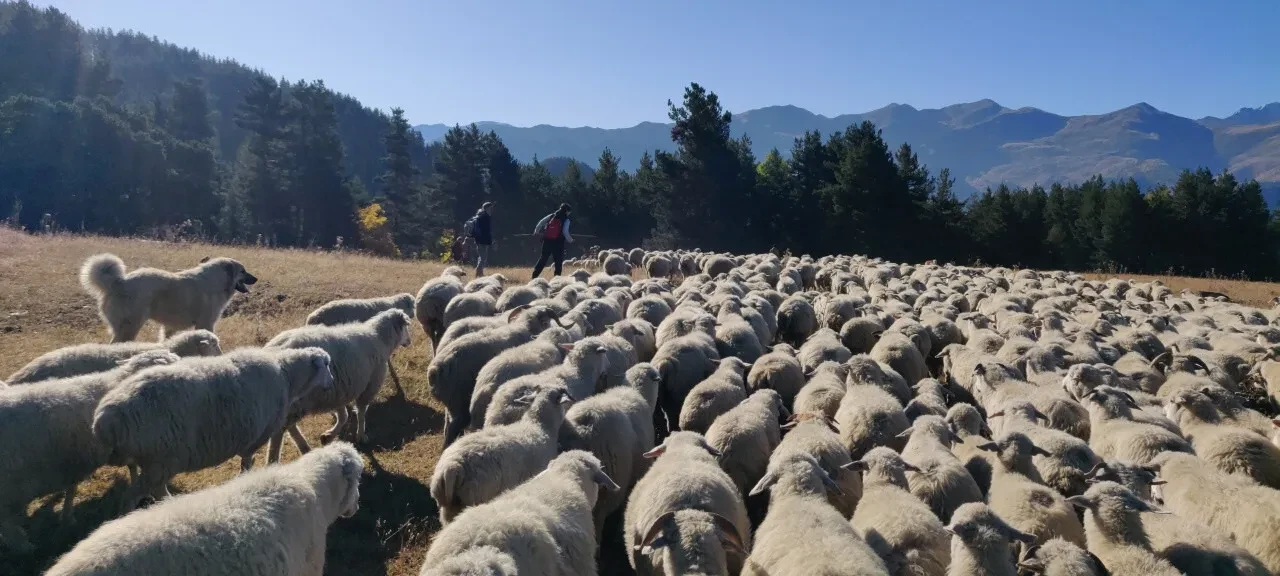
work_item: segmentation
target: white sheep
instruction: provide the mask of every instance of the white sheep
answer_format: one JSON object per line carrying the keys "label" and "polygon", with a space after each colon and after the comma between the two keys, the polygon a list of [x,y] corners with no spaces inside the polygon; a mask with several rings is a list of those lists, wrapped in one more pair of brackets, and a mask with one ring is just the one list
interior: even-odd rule
{"label": "white sheep", "polygon": [[977,484],[958,458],[950,450],[951,444],[960,440],[949,428],[944,418],[929,415],[918,418],[905,433],[909,438],[901,453],[904,460],[910,463],[919,471],[907,474],[910,492],[928,505],[940,520],[947,521],[960,505],[971,502],[981,502],[985,499]]}
{"label": "white sheep", "polygon": [[337,519],[350,517],[358,511],[359,483],[364,464],[358,452],[347,443],[337,443],[314,451],[289,464],[270,466],[242,475],[222,485],[180,496],[104,524],[64,555],[45,573],[49,576],[167,574],[194,576],[234,574],[285,574],[320,576],[324,571],[327,529]]}
{"label": "white sheep", "polygon": [[549,308],[536,306],[509,313],[510,322],[496,328],[466,335],[442,347],[432,359],[427,369],[427,378],[432,394],[443,403],[446,409],[444,444],[447,446],[457,439],[470,423],[470,402],[478,374],[487,362],[502,351],[527,343],[557,319],[556,314]]}
{"label": "white sheep", "polygon": [[863,494],[861,473],[848,467],[852,460],[847,449],[843,444],[833,421],[820,414],[796,412],[783,428],[788,431],[774,451],[771,460],[785,457],[794,452],[808,454],[818,460],[822,468],[839,486],[840,490],[828,492],[828,501],[846,518],[851,516]]}
{"label": "white sheep", "polygon": [[123,361],[116,369],[68,378],[43,381],[39,386],[21,386],[0,396],[0,439],[5,439],[0,454],[6,465],[0,469],[0,485],[6,487],[0,493],[0,543],[15,553],[25,554],[33,550],[18,522],[32,499],[59,491],[63,493],[62,519],[65,524],[73,520],[73,502],[78,484],[107,462],[107,450],[93,439],[92,426],[94,411],[102,397],[123,379],[146,368],[178,362],[179,357],[166,349],[142,352]]}
{"label": "white sheep", "polygon": [[646,455],[657,458],[649,472],[640,479],[629,497],[624,516],[624,538],[632,567],[642,576],[657,574],[686,574],[694,567],[708,574],[739,573],[750,547],[750,525],[742,498],[731,478],[717,465],[717,453],[700,434],[689,432],[676,432]]}
{"label": "white sheep", "polygon": [[[167,482],[178,473],[212,467],[234,456],[240,457],[242,471],[252,467],[254,453],[285,425],[292,404],[315,389],[333,386],[329,355],[321,349],[273,350],[242,348],[220,357],[187,359],[171,365],[154,367],[130,377],[106,394],[95,411],[92,429],[95,440],[103,445],[109,456],[107,463],[130,466],[132,480],[124,502],[125,512],[133,509],[144,494],[159,500],[168,495]],[[135,477],[131,470],[141,469]]]}
{"label": "white sheep", "polygon": [[1159,470],[1158,479],[1162,484],[1155,487],[1157,495],[1168,509],[1181,517],[1194,518],[1225,534],[1232,534],[1237,544],[1256,556],[1273,573],[1280,573],[1280,543],[1275,536],[1280,533],[1280,492],[1221,472],[1208,463],[1190,454],[1167,452],[1156,457],[1150,464]]}
{"label": "white sheep", "polygon": [[918,574],[928,576],[944,576],[950,561],[948,534],[940,521],[926,505],[908,492],[906,472],[915,470],[914,466],[904,462],[898,454],[885,447],[878,447],[869,451],[862,459],[850,464],[851,468],[864,470],[863,483],[863,497],[849,522],[866,540],[868,545],[881,557],[891,574]]}
{"label": "white sheep", "polygon": [[1280,489],[1280,447],[1276,447],[1265,437],[1248,430],[1226,423],[1213,403],[1206,395],[1193,391],[1182,391],[1170,398],[1166,406],[1167,415],[1176,422],[1190,441],[1197,456],[1211,463],[1223,472],[1247,477],[1265,486]]}
{"label": "white sheep", "polygon": [[430,491],[439,508],[441,523],[448,523],[465,508],[488,502],[501,493],[536,475],[556,456],[558,433],[565,418],[565,407],[572,400],[560,390],[548,389],[520,398],[519,402],[529,407],[523,418],[512,424],[488,427],[463,437],[445,449],[438,459],[430,481]]}
{"label": "white sheep", "polygon": [[821,413],[833,420],[837,413],[841,402],[846,392],[846,379],[848,375],[848,366],[831,362],[825,362],[817,367],[807,383],[803,386],[795,397],[793,406],[795,413],[808,412]]}
{"label": "white sheep", "polygon": [[679,426],[681,430],[687,430],[705,434],[716,418],[732,409],[747,398],[745,379],[745,371],[751,367],[736,356],[722,359],[715,372],[692,388],[685,397],[679,416]]}
{"label": "white sheep", "polygon": [[600,488],[617,491],[618,487],[604,472],[598,459],[584,451],[572,450],[558,456],[540,473],[489,502],[469,508],[436,534],[424,559],[420,576],[454,576],[536,574],[595,574],[595,552],[597,543],[592,526],[591,511],[597,500]]}
{"label": "white sheep", "polygon": [[[1035,537],[1022,532],[1011,526],[986,505],[981,503],[968,503],[958,508],[952,516],[951,524],[945,529],[952,534],[950,545],[950,565],[947,576],[1016,576],[1019,572],[1013,561],[1014,550],[1012,543],[1019,541],[1027,544],[1035,542]],[[1068,576],[1088,576],[1085,574],[1072,574]]]}
{"label": "white sheep", "polygon": [[779,344],[770,352],[762,356],[753,363],[747,377],[748,388],[752,391],[764,388],[775,389],[789,406],[793,405],[794,400],[806,382],[805,371],[795,356],[795,351],[785,344]]}
{"label": "white sheep", "polygon": [[433,353],[438,350],[441,338],[447,326],[445,320],[445,311],[450,301],[463,291],[463,284],[460,278],[466,275],[461,269],[447,269],[442,275],[427,281],[421,288],[415,297],[415,309],[414,316],[422,325],[432,344]]}
{"label": "white sheep", "polygon": [[572,343],[571,336],[567,330],[553,326],[544,331],[530,342],[502,351],[486,363],[477,375],[475,387],[472,393],[469,410],[472,430],[483,425],[488,407],[494,394],[502,384],[520,377],[539,373],[552,368],[562,362]]}
{"label": "white sheep", "polygon": [[988,504],[1000,517],[1019,530],[1035,536],[1038,543],[1043,543],[1054,537],[1060,537],[1078,546],[1086,546],[1084,530],[1070,505],[1061,494],[1043,485],[1032,462],[1033,455],[1048,455],[1045,451],[1035,446],[1025,435],[1015,432],[1004,436],[996,442],[998,459],[994,469],[988,494]]}
{"label": "white sheep", "polygon": [[300,452],[304,454],[311,449],[297,426],[297,420],[308,414],[331,412],[335,415],[334,425],[320,436],[325,444],[341,433],[348,420],[348,404],[355,404],[355,436],[358,442],[367,442],[366,428],[368,409],[380,390],[394,349],[410,345],[410,317],[399,309],[388,309],[363,322],[328,326],[309,326],[285,331],[270,340],[265,347],[286,349],[319,348],[328,353],[334,375],[333,385],[322,389],[315,389],[291,405],[289,421],[284,430],[274,433],[270,443],[268,462],[279,462],[283,433],[287,431]]}
{"label": "white sheep", "polygon": [[1070,503],[1084,510],[1084,521],[1090,551],[1099,557],[1109,571],[1118,574],[1139,574],[1157,576],[1178,576],[1183,574],[1166,560],[1159,557],[1153,551],[1140,519],[1140,513],[1154,511],[1149,505],[1123,487],[1113,482],[1102,482],[1091,487],[1083,495],[1071,496]]}
{"label": "white sheep", "polygon": [[[306,325],[314,325],[335,326],[348,323],[357,323],[367,321],[385,310],[398,309],[411,318],[415,315],[415,299],[413,294],[403,293],[397,295],[378,298],[354,299],[341,299],[326,303],[309,314],[305,322]],[[404,397],[404,392],[394,368],[388,359],[388,370],[398,394]]]}
{"label": "white sheep", "polygon": [[997,422],[1001,434],[1017,432],[1026,435],[1034,445],[1049,454],[1033,456],[1033,464],[1046,485],[1067,496],[1082,494],[1086,489],[1086,474],[1103,462],[1084,441],[1065,432],[1040,426],[1036,421],[1048,419],[1028,402],[1022,401],[1006,402],[1003,410],[988,415],[992,422]]}
{"label": "white sheep", "polygon": [[444,315],[444,326],[447,331],[450,324],[469,317],[490,317],[497,313],[496,297],[486,292],[467,292],[464,287],[464,292],[451,299],[445,308]]}
{"label": "white sheep", "polygon": [[827,503],[828,494],[840,492],[839,486],[821,467],[817,460],[807,454],[795,452],[770,462],[768,471],[750,492],[755,495],[770,490],[770,504],[768,514],[755,533],[755,543],[742,574],[779,576],[792,575],[837,574],[853,576],[889,576],[884,563],[840,513]]}
{"label": "white sheep", "polygon": [[208,330],[191,330],[178,333],[161,342],[125,342],[106,344],[98,343],[82,344],[61,348],[37,357],[5,379],[10,386],[111,370],[117,367],[118,362],[147,351],[156,350],[167,350],[181,357],[216,356],[222,354],[218,337]]}
{"label": "white sheep", "polygon": [[886,446],[900,451],[907,439],[900,437],[910,426],[902,407],[894,396],[879,387],[872,385],[847,386],[835,419],[840,430],[842,439],[854,458],[860,458],[875,446]]}

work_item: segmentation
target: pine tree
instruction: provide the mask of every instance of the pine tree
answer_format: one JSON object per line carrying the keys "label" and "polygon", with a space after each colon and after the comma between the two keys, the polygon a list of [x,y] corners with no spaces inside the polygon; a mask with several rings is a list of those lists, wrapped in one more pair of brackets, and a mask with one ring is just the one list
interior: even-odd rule
{"label": "pine tree", "polygon": [[298,83],[291,92],[293,98],[292,125],[290,132],[294,196],[304,200],[300,207],[304,242],[322,247],[332,247],[340,236],[346,241],[354,242],[357,232],[354,200],[351,195],[350,185],[344,172],[344,150],[337,131],[337,118],[331,95],[320,80],[312,83]]}
{"label": "pine tree", "polygon": [[293,189],[288,184],[288,153],[283,137],[287,122],[286,104],[281,86],[271,77],[258,77],[247,93],[236,115],[236,125],[250,133],[238,157],[231,194],[242,200],[250,218],[246,231],[262,234],[267,242],[291,245],[295,244],[297,233],[293,211],[297,203],[292,196]]}
{"label": "pine tree", "polygon": [[422,202],[423,191],[418,178],[420,171],[413,163],[410,148],[414,141],[410,134],[411,130],[402,108],[393,108],[390,126],[384,138],[386,153],[383,159],[384,171],[378,179],[385,202],[383,208],[387,215],[389,225],[397,246],[406,253],[417,254],[423,247],[432,245],[432,239],[424,237],[426,233]]}

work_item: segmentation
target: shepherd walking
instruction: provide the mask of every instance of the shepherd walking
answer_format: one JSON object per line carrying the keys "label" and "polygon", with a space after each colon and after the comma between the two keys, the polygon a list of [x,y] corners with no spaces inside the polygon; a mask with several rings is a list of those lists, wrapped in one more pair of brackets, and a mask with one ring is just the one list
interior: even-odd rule
{"label": "shepherd walking", "polygon": [[542,238],[541,256],[534,268],[532,274],[532,278],[538,278],[547,262],[548,258],[554,258],[554,276],[562,275],[562,267],[566,243],[573,243],[573,239],[570,233],[571,207],[566,203],[560,205],[557,211],[546,216],[539,221],[533,233],[534,238]]}
{"label": "shepherd walking", "polygon": [[485,268],[487,264],[489,252],[493,242],[491,219],[491,212],[494,202],[484,202],[471,220],[469,233],[476,246],[476,260],[475,277],[479,278],[484,275]]}

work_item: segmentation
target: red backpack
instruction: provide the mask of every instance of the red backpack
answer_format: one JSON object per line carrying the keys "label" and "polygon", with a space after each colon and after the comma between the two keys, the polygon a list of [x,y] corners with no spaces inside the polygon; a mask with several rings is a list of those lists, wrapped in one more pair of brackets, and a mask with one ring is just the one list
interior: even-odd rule
{"label": "red backpack", "polygon": [[548,222],[544,230],[544,239],[554,240],[560,238],[562,229],[562,223],[560,217],[552,217]]}

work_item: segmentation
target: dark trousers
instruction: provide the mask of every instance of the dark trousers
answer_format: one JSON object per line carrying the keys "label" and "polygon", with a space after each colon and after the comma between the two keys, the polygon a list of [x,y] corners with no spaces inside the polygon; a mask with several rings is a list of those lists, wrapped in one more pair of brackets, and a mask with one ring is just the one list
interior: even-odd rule
{"label": "dark trousers", "polygon": [[565,239],[562,237],[555,239],[547,239],[543,241],[541,256],[534,268],[532,275],[533,278],[537,278],[541,273],[549,258],[554,258],[554,275],[558,276],[562,274],[562,266],[564,258]]}

